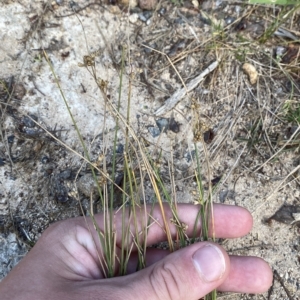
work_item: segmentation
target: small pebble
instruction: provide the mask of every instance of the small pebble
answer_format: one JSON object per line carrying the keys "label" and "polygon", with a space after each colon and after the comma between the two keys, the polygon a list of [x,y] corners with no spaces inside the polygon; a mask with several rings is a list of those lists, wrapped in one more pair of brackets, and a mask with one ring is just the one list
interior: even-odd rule
{"label": "small pebble", "polygon": [[31,115],[25,116],[22,118],[22,122],[26,127],[30,128],[34,128],[36,125],[37,124],[33,121],[37,121],[36,122],[38,121],[38,117],[35,116],[35,115],[29,114]]}
{"label": "small pebble", "polygon": [[167,128],[175,133],[178,133],[180,130],[180,123],[177,122],[174,118],[170,118],[169,123],[169,128]]}
{"label": "small pebble", "polygon": [[281,46],[277,46],[275,52],[276,50],[276,57],[281,57],[285,54],[286,50],[286,48]]}
{"label": "small pebble", "polygon": [[152,17],[152,12],[150,11],[147,11],[140,13],[138,16],[141,21],[146,22]]}
{"label": "small pebble", "polygon": [[205,133],[204,131],[203,137],[204,141],[206,142],[204,143],[210,144],[214,138],[215,135],[213,130],[212,129],[208,129]]}
{"label": "small pebble", "polygon": [[154,43],[150,44],[147,45],[151,48],[145,47],[144,48],[144,52],[148,54],[150,54],[153,50],[150,48],[156,49],[157,47],[158,46]]}
{"label": "small pebble", "polygon": [[71,1],[69,2],[69,6],[71,9],[75,9],[75,11],[78,7],[78,5],[75,1]]}
{"label": "small pebble", "polygon": [[124,145],[123,144],[120,144],[117,146],[116,153],[120,154],[123,154],[124,150]]}
{"label": "small pebble", "polygon": [[158,12],[160,15],[164,15],[166,12],[166,8],[163,7],[159,9]]}
{"label": "small pebble", "polygon": [[249,63],[245,63],[242,68],[244,72],[248,75],[250,83],[253,85],[257,82],[258,78],[258,73],[256,69],[253,65]]}
{"label": "small pebble", "polygon": [[130,23],[134,24],[138,21],[139,17],[140,16],[136,13],[134,13],[130,15],[129,16],[128,18]]}
{"label": "small pebble", "polygon": [[238,15],[241,11],[241,7],[239,6],[235,6],[235,11]]}
{"label": "small pebble", "polygon": [[13,135],[11,135],[7,137],[7,140],[9,144],[12,144],[14,141],[15,136]]}
{"label": "small pebble", "polygon": [[148,127],[148,130],[149,132],[154,138],[160,135],[161,131],[160,132],[159,128],[155,127]]}
{"label": "small pebble", "polygon": [[87,197],[90,198],[91,194],[95,195],[98,191],[97,184],[95,181],[94,176],[93,178],[92,174],[86,174],[82,176],[81,176],[78,181],[77,184],[78,190],[82,193]]}
{"label": "small pebble", "polygon": [[41,159],[41,163],[44,164],[46,164],[50,162],[50,158],[47,156],[43,156]]}
{"label": "small pebble", "polygon": [[233,17],[227,17],[223,20],[225,20],[225,24],[228,25],[232,24],[236,19]]}
{"label": "small pebble", "polygon": [[64,203],[68,201],[69,199],[68,195],[63,194],[59,195],[61,194],[57,195],[56,200],[59,202]]}
{"label": "small pebble", "polygon": [[193,3],[194,8],[198,9],[199,8],[199,4],[198,0],[192,0],[192,5]]}
{"label": "small pebble", "polygon": [[13,96],[18,100],[22,100],[26,93],[27,92],[26,89],[22,83],[18,83],[14,85],[14,92]]}
{"label": "small pebble", "polygon": [[157,5],[158,1],[156,0],[139,0],[138,3],[139,3],[139,7],[144,10],[151,10],[155,9],[155,8]]}
{"label": "small pebble", "polygon": [[129,0],[129,2],[128,3],[130,8],[134,8],[138,6],[138,1],[136,0]]}
{"label": "small pebble", "polygon": [[70,171],[72,170],[68,169],[64,171],[62,171],[59,175],[59,177],[65,180],[70,179],[71,177],[72,172]]}
{"label": "small pebble", "polygon": [[156,119],[156,123],[158,127],[161,132],[163,131],[166,132],[169,128],[169,119],[165,118],[161,118],[157,120]]}
{"label": "small pebble", "polygon": [[196,152],[197,151],[193,150],[190,152],[190,151],[185,154],[184,156],[187,162],[191,162],[192,158],[195,158]]}
{"label": "small pebble", "polygon": [[217,0],[215,3],[216,7],[218,7],[223,4],[223,0]]}
{"label": "small pebble", "polygon": [[182,18],[178,18],[173,21],[175,24],[184,24],[185,22]]}
{"label": "small pebble", "polygon": [[4,158],[0,158],[0,166],[4,166],[5,164],[5,159]]}

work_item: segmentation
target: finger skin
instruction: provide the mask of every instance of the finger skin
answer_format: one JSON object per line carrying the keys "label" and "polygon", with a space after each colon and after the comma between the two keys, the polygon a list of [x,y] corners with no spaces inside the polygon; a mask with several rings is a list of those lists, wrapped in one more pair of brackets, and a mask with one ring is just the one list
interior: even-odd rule
{"label": "finger skin", "polygon": [[[213,216],[210,228],[214,230],[214,236],[220,238],[237,238],[245,235],[251,230],[253,222],[252,216],[246,209],[236,206],[217,204],[213,204]],[[126,213],[127,219],[124,224],[130,223],[130,232],[144,232],[150,221],[151,225],[148,227],[147,236],[147,246],[167,240],[167,237],[160,207],[156,204],[152,210],[152,206],[146,206],[147,216],[144,209],[137,210],[136,215],[137,222],[134,221],[132,216],[129,222],[130,215],[128,209]],[[178,218],[181,223],[185,223],[188,227],[186,233],[191,238],[194,234],[194,229],[195,221],[199,212],[200,206],[188,204],[178,204],[177,209]],[[120,211],[114,215],[114,221],[117,241],[116,242],[119,247],[122,243],[122,231],[125,229],[122,221],[122,212]],[[169,205],[164,205],[164,214],[172,235],[172,238],[175,239],[177,234],[177,227],[170,221],[173,217],[172,212]],[[101,230],[104,230],[103,221],[103,215],[97,215],[96,220]],[[201,220],[199,220],[196,229],[196,236],[200,236],[201,224]],[[132,239],[129,239],[129,245],[131,246]],[[148,217],[151,213],[151,218]],[[135,227],[137,224],[138,230]],[[141,235],[141,242],[143,241]]]}
{"label": "finger skin", "polygon": [[[5,295],[4,299],[31,299],[91,299],[148,299],[146,290],[142,290],[140,285],[150,280],[157,290],[161,289],[161,281],[156,281],[158,270],[172,270],[174,275],[171,284],[172,288],[167,296],[173,296],[177,299],[185,299],[176,297],[176,290],[180,295],[192,293],[192,297],[186,299],[198,299],[217,286],[223,291],[230,291],[252,293],[259,293],[265,291],[272,282],[272,272],[266,263],[257,258],[233,257],[229,259],[224,250],[219,246],[226,259],[226,269],[223,277],[212,284],[201,285],[201,278],[197,277],[191,266],[191,256],[193,251],[205,243],[194,244],[169,255],[162,254],[154,249],[147,251],[149,267],[141,271],[126,276],[102,280],[99,271],[100,267],[98,254],[100,249],[98,236],[90,219],[86,223],[84,218],[75,218],[52,225],[42,236],[35,246],[26,257],[3,281],[0,285],[0,296]],[[252,217],[248,211],[240,207],[221,205],[214,205],[213,211],[215,232],[217,237],[236,237],[244,235],[252,228]],[[147,245],[166,240],[166,236],[159,207],[156,205],[152,214],[155,221],[148,229]],[[192,236],[194,223],[200,206],[182,204],[178,206],[178,219],[188,225],[187,234]],[[114,228],[117,238],[117,246],[120,254],[120,238],[122,231],[121,212],[115,214],[114,223]],[[164,210],[171,229],[172,237],[176,239],[176,228],[170,221],[173,215],[167,205]],[[141,230],[148,222],[148,218],[144,218],[144,209],[137,213],[139,221],[138,226]],[[103,215],[98,215],[96,219],[103,232]],[[146,210],[149,215],[152,209],[147,205]],[[196,234],[200,234],[200,220]],[[135,228],[131,218],[130,227]],[[130,262],[134,266],[136,262]],[[135,233],[135,229],[130,232]]]}
{"label": "finger skin", "polygon": [[231,269],[227,278],[222,285],[219,286],[218,291],[225,291],[245,293],[261,293],[265,292],[269,289],[272,284],[273,278],[273,274],[271,269],[267,263],[263,260],[259,258],[255,257],[250,257],[230,256]]}
{"label": "finger skin", "polygon": [[[129,208],[125,213],[125,218],[123,218],[123,212],[117,212],[114,216],[113,230],[116,234],[116,254],[119,258],[123,249],[129,248],[133,254],[137,249],[137,243],[133,242],[135,238],[134,234],[138,233],[139,244],[143,246],[145,238],[147,247],[148,246],[165,241],[167,237],[163,221],[160,207],[156,204],[153,210],[153,206],[142,206],[140,210],[136,209],[136,221],[129,213]],[[70,253],[78,258],[78,269],[84,270],[79,275],[88,274],[95,274],[94,278],[99,278],[96,275],[99,270],[103,270],[99,263],[98,255],[101,251],[102,246],[100,243],[98,235],[90,218],[84,219],[82,217],[53,225],[65,231],[68,231],[67,227],[71,227],[73,231],[77,228],[73,238],[63,242]],[[230,238],[239,237],[248,233],[252,226],[252,215],[245,209],[237,206],[221,205],[213,205],[214,227],[215,237]],[[178,220],[188,225],[186,233],[189,237],[194,235],[194,223],[201,207],[189,204],[178,204],[177,209]],[[69,244],[76,239],[90,254],[93,258],[94,264],[87,264],[86,259],[79,261],[79,256],[75,253],[73,245]],[[164,213],[173,239],[177,239],[177,227],[170,221],[173,217],[172,212],[168,205],[164,205]],[[98,214],[95,218],[100,230],[104,232],[103,214]],[[199,220],[196,229],[196,236],[200,236],[201,224],[201,220]],[[122,235],[125,231],[129,232],[128,238],[122,241]],[[115,265],[115,274],[119,274],[119,260]],[[130,265],[130,272],[134,272],[137,267]],[[54,239],[58,237],[56,230]],[[126,223],[131,227],[127,230]],[[148,230],[146,234],[145,231],[146,226]],[[82,266],[89,266],[83,269]],[[66,232],[64,232],[63,236],[66,236]],[[87,257],[86,252],[83,256]],[[151,213],[151,219],[148,218]],[[135,227],[139,228],[136,231]],[[100,268],[96,269],[97,265]],[[103,276],[102,271],[100,276]]]}
{"label": "finger skin", "polygon": [[[266,292],[272,284],[273,278],[273,274],[271,269],[267,263],[260,258],[255,257],[237,256],[229,256],[230,260],[230,270],[226,279],[217,289],[219,291],[226,292],[230,292],[249,293],[254,294]],[[157,249],[150,249],[147,253],[146,261],[148,267],[163,259],[171,253],[167,250]],[[137,256],[133,256],[129,261],[128,267],[129,269],[129,274],[136,272],[136,267],[138,259]]]}
{"label": "finger skin", "polygon": [[[162,260],[141,271],[122,277],[114,278],[107,280],[98,281],[98,291],[103,291],[102,287],[107,284],[111,284],[122,288],[123,298],[118,298],[121,292],[116,289],[111,289],[110,294],[111,298],[105,297],[106,295],[101,292],[103,299],[121,299],[134,300],[138,299],[161,300],[192,300],[201,298],[221,284],[226,278],[230,269],[230,261],[228,256],[224,249],[218,245],[214,244],[221,252],[224,258],[225,265],[223,274],[216,280],[209,282],[205,281],[195,266],[192,259],[193,255],[198,249],[213,243],[202,242],[174,252],[167,256]],[[84,283],[84,290],[89,290],[88,283]],[[96,296],[97,290],[94,290]]]}
{"label": "finger skin", "polygon": [[[204,296],[217,287],[225,280],[228,275],[230,268],[230,261],[228,256],[224,249],[218,245],[214,244],[222,253],[225,260],[225,267],[223,275],[215,280],[210,282],[206,281],[198,271],[192,261],[193,254],[200,248],[203,248],[212,243],[202,242],[203,243],[198,243],[174,252],[166,257],[162,260],[146,269],[142,270],[140,274],[136,273],[132,274],[135,286],[134,289],[138,290],[140,285],[145,287],[144,298],[146,299],[148,291],[146,287],[153,286],[158,297],[153,299],[162,299],[183,300],[198,299]],[[168,289],[164,288],[167,283]]]}
{"label": "finger skin", "polygon": [[[55,255],[60,255],[61,259],[69,267],[61,271],[61,275],[70,278],[99,278],[103,277],[103,269],[99,260],[99,256],[102,252],[98,234],[95,229],[91,219],[87,218],[87,223],[84,218],[80,217],[56,223],[52,225],[43,234],[36,246],[43,250],[37,251],[35,246],[27,257],[27,261],[33,257],[36,258],[41,257],[43,253],[50,258]],[[252,217],[248,211],[240,207],[223,205],[214,205],[214,210],[215,228],[216,236],[225,237],[237,237],[246,234],[250,229],[252,225]],[[151,245],[166,240],[166,234],[163,225],[160,208],[156,205],[152,213],[153,217],[156,221],[150,227],[147,233],[147,245]],[[199,210],[199,206],[187,204],[179,204],[177,209],[179,220],[187,224],[188,228],[186,233],[191,236],[193,235],[194,222],[197,216]],[[115,229],[117,241],[116,253],[119,258],[121,254],[122,219],[121,213],[115,215]],[[164,208],[167,219],[171,228],[172,238],[176,238],[177,231],[175,226],[171,223],[172,213],[167,204]],[[144,215],[144,210],[141,210],[137,215],[140,222],[137,226],[139,227],[138,233],[144,228],[144,224],[148,224],[148,219],[145,218],[141,219]],[[103,231],[103,214],[96,215],[96,220]],[[133,236],[127,244],[132,251],[136,250],[135,243],[132,247]],[[117,260],[115,267],[115,274],[118,274],[119,264]],[[201,221],[198,222],[197,234],[200,235]],[[59,265],[61,262],[57,259],[53,261],[53,266]],[[131,227],[131,233],[135,233],[133,222],[130,222]],[[150,215],[151,212],[151,206],[145,207]],[[74,273],[69,272],[70,268]]]}
{"label": "finger skin", "polygon": [[[148,267],[158,262],[163,259],[171,253],[169,250],[158,249],[154,248],[148,248],[147,250],[145,259],[146,263],[146,267]],[[137,252],[133,252],[128,261],[127,270],[127,274],[131,274],[137,271],[137,268],[139,257]]]}

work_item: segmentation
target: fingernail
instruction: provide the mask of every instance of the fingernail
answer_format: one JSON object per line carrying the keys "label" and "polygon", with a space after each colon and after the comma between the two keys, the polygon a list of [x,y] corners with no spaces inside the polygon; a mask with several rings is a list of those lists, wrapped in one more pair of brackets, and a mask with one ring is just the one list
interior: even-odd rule
{"label": "fingernail", "polygon": [[215,281],[221,278],[225,271],[225,260],[223,255],[220,249],[213,245],[207,245],[202,247],[196,251],[192,257],[196,268],[200,275],[204,281],[209,282]]}

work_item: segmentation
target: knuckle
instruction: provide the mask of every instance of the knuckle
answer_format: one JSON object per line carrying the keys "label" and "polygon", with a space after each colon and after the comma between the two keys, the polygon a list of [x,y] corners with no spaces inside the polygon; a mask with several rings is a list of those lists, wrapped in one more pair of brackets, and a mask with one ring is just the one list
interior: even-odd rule
{"label": "knuckle", "polygon": [[166,262],[162,262],[162,264],[155,266],[151,272],[149,277],[150,283],[157,296],[157,299],[164,299],[164,300],[168,299],[172,300],[176,299],[180,299],[180,285],[178,273],[175,266],[173,264]]}
{"label": "knuckle", "polygon": [[44,238],[48,238],[46,239],[52,238],[57,239],[62,237],[62,236],[67,234],[73,226],[70,226],[70,220],[66,220],[62,221],[59,221],[50,225],[44,232],[42,236]]}

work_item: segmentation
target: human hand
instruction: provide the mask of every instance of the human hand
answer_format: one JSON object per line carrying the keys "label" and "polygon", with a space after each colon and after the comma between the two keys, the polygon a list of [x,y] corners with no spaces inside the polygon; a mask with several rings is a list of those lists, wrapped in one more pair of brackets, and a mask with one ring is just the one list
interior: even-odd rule
{"label": "human hand", "polygon": [[[100,245],[97,233],[94,229],[91,219],[87,218],[87,223],[82,216],[53,224],[46,230],[33,248],[28,254],[8,275],[0,284],[0,299],[5,300],[25,299],[23,300],[78,299],[119,299],[134,300],[138,299],[165,300],[192,300],[199,299],[213,290],[247,293],[261,293],[267,290],[272,282],[272,272],[268,265],[261,259],[254,257],[228,256],[222,246],[209,242],[200,242],[171,253],[165,250],[149,248],[146,255],[147,268],[137,272],[135,270],[138,259],[135,247],[128,264],[128,275],[120,277],[105,279],[101,270]],[[248,211],[240,207],[214,204],[214,221],[216,237],[225,238],[234,238],[246,235],[252,228],[252,217]],[[152,212],[150,205],[147,209],[155,222],[148,228],[147,245],[151,245],[166,240],[160,209],[157,205]],[[178,219],[188,225],[186,235],[193,236],[194,224],[199,209],[196,205],[178,204]],[[114,227],[116,234],[116,253],[120,255],[122,230],[122,212],[114,214]],[[99,226],[103,232],[103,214],[97,214],[95,219]],[[170,209],[165,205],[166,220],[170,220],[172,216]],[[173,238],[176,238],[176,226],[170,223],[170,227]],[[145,215],[143,206],[137,215]],[[138,225],[141,230],[145,224],[141,221]],[[128,243],[128,247],[132,247],[133,237]],[[116,275],[119,266],[116,262]],[[201,229],[198,225],[198,235]]]}

